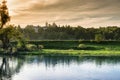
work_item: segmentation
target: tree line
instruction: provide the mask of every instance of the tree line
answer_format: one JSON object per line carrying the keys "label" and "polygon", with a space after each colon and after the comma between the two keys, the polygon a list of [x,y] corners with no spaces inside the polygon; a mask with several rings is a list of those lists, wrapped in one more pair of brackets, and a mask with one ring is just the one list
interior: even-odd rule
{"label": "tree line", "polygon": [[30,40],[120,40],[120,27],[114,26],[103,27],[95,28],[86,28],[79,26],[76,27],[68,25],[60,26],[54,23],[53,24],[49,24],[47,23],[44,27],[42,26],[27,25],[25,28],[21,28],[21,26],[17,26],[17,27],[22,34],[23,32],[24,37],[29,39]]}

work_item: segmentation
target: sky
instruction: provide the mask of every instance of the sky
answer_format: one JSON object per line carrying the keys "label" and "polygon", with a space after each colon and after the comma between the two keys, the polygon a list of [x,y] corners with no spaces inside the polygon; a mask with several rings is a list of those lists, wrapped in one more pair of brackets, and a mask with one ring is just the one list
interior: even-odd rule
{"label": "sky", "polygon": [[27,24],[32,25],[44,25],[47,21],[48,23],[52,23],[54,22],[59,25],[70,25],[75,26],[79,25],[85,27],[92,27],[109,26],[120,26],[120,0],[7,0],[7,4],[9,9],[9,11],[11,18],[11,23],[14,24],[18,25],[18,24],[22,26],[26,26]]}

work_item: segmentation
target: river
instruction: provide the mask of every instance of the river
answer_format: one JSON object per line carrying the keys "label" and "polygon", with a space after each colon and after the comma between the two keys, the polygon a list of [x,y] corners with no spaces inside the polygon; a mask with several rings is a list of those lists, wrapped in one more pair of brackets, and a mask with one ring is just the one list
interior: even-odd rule
{"label": "river", "polygon": [[12,57],[4,56],[0,56],[0,80],[120,80],[120,57],[86,57],[68,56],[53,56],[55,57],[49,56],[20,56]]}

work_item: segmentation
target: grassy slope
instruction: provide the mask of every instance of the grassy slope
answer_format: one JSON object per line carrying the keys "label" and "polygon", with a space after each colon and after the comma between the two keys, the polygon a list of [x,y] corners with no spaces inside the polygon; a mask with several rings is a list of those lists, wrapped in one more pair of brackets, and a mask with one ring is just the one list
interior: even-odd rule
{"label": "grassy slope", "polygon": [[[36,42],[33,41],[28,43],[35,43],[39,44],[37,43],[44,45],[45,48],[41,51],[25,52],[23,53],[22,51],[21,54],[26,54],[26,53],[30,54],[34,54],[38,55],[36,54],[51,55],[75,55],[90,56],[120,56],[120,42],[118,41],[105,41],[98,43],[94,41],[90,42],[92,41],[81,41],[83,42],[79,41],[42,41]],[[78,48],[79,44],[84,44],[84,48]]]}
{"label": "grassy slope", "polygon": [[57,56],[66,55],[81,56],[120,56],[120,51],[108,50],[65,50],[51,49],[43,49],[42,51],[38,51],[26,52],[19,52],[19,54],[27,55],[25,54],[30,55],[48,55],[55,56],[53,55]]}

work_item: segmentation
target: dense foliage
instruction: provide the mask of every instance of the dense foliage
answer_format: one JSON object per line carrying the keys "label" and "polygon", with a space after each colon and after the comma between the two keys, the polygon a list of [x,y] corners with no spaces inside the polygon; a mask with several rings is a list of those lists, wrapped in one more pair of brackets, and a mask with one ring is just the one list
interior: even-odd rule
{"label": "dense foliage", "polygon": [[7,1],[3,0],[1,4],[0,5],[0,42],[1,40],[0,46],[0,50],[1,48],[3,52],[8,53],[12,53],[13,51],[14,46],[15,48],[17,47],[11,44],[12,41],[17,41],[15,40],[20,41],[22,37],[21,35],[22,35],[18,28],[13,25],[11,25],[8,23],[10,20],[9,12],[8,9],[7,4],[6,6]]}
{"label": "dense foliage", "polygon": [[73,26],[68,25],[64,26],[59,26],[54,23],[52,25],[50,24],[43,27],[39,26],[28,25],[24,28],[22,28],[19,26],[18,26],[20,31],[24,34],[25,38],[27,38],[31,40],[98,40],[98,42],[101,40],[120,40],[120,28],[116,26],[101,27],[97,28],[84,28],[80,26],[75,27]]}

